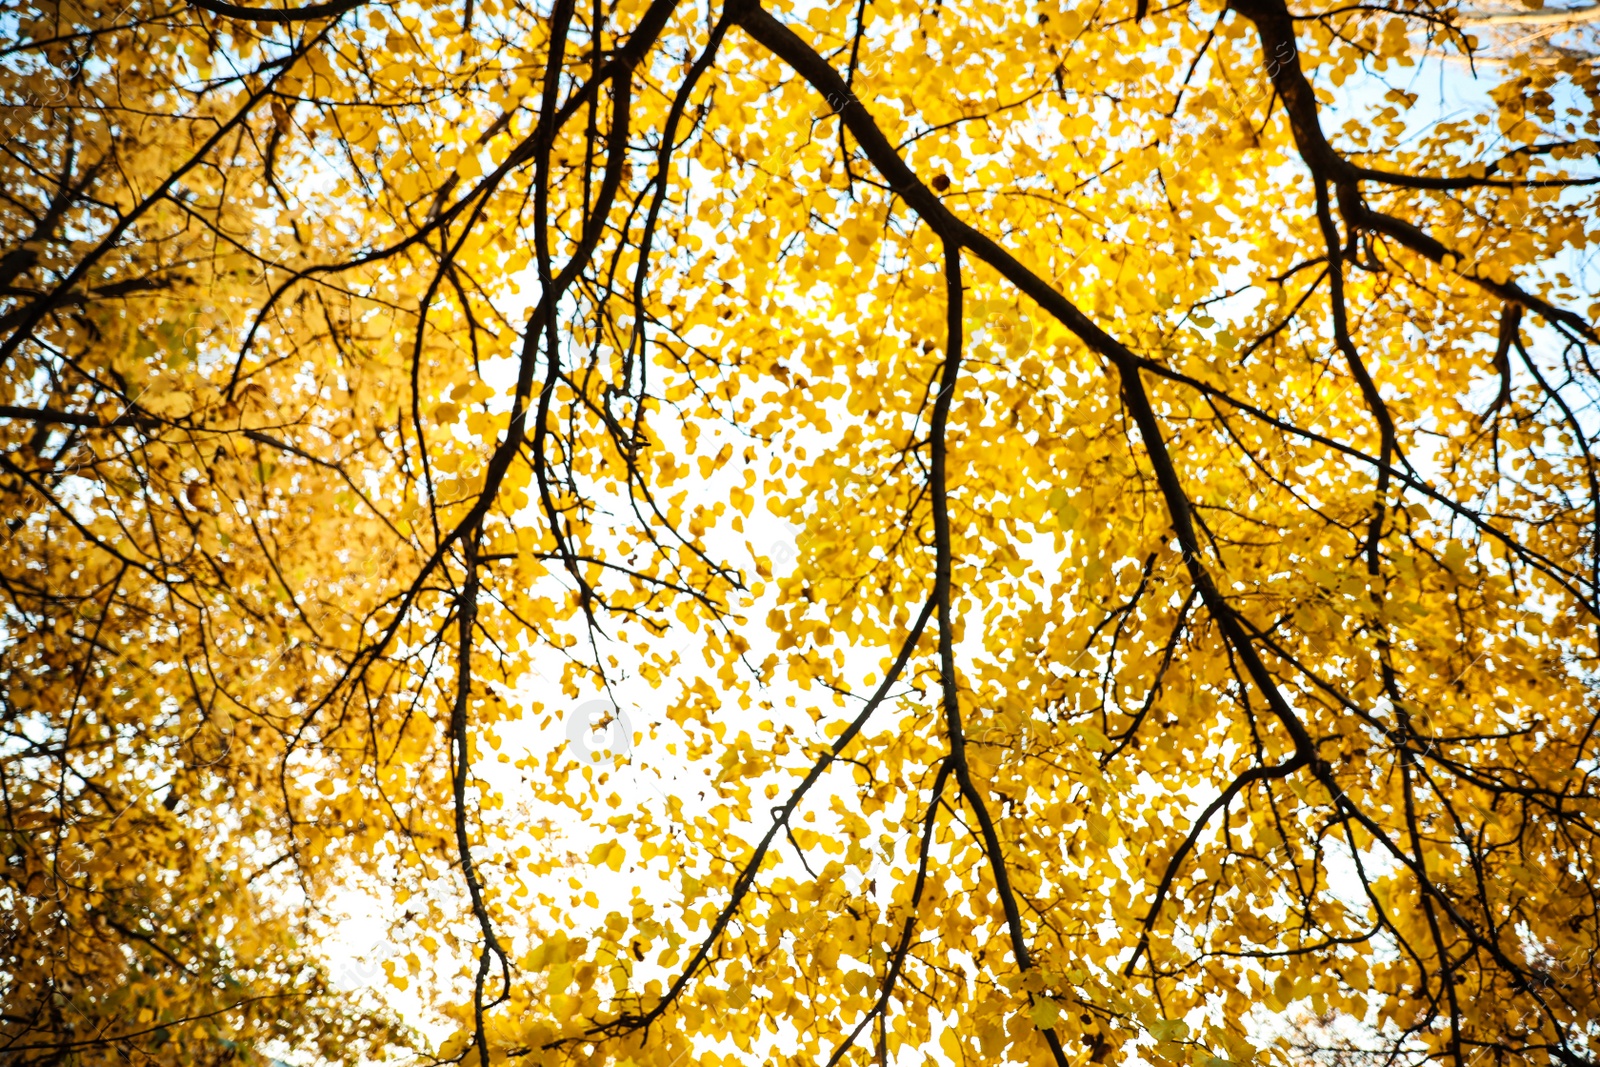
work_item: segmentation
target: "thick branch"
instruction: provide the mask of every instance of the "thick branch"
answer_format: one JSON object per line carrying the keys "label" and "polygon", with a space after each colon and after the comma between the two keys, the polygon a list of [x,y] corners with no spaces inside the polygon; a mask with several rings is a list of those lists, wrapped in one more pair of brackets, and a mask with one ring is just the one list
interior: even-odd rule
{"label": "thick branch", "polygon": [[[1322,128],[1315,92],[1298,61],[1294,19],[1283,0],[1230,0],[1230,6],[1253,24],[1259,34],[1268,75],[1289,116],[1292,134],[1301,157],[1317,181],[1332,183],[1339,189],[1339,207],[1349,225],[1383,234],[1437,264],[1465,259],[1410,223],[1367,207],[1359,191],[1359,182],[1369,180],[1418,189],[1448,189],[1471,185],[1497,184],[1484,179],[1429,178],[1392,173],[1353,164],[1331,145]],[[1509,282],[1501,283],[1475,273],[1462,276],[1505,300],[1521,304],[1554,322],[1562,323],[1592,341],[1600,341],[1600,334],[1576,313],[1561,309]]]}
{"label": "thick branch", "polygon": [[284,25],[342,15],[364,4],[367,0],[331,0],[298,8],[278,9],[253,8],[230,3],[220,0],[187,0],[191,5],[220,16],[247,22]]}
{"label": "thick branch", "polygon": [[492,956],[499,960],[503,987],[494,1005],[509,998],[511,987],[510,962],[498,939],[483,897],[480,879],[473,859],[468,831],[466,790],[470,774],[470,744],[468,725],[472,679],[472,652],[479,586],[477,571],[479,530],[475,530],[465,538],[465,579],[457,606],[459,628],[457,687],[450,720],[453,817],[458,854],[473,913],[484,939],[474,986],[474,1036],[482,1067],[489,1067],[491,1052],[486,1035],[484,1015],[489,1005],[484,1004],[483,994]]}
{"label": "thick branch", "polygon": [[[983,791],[973,780],[966,752],[953,647],[952,588],[953,552],[948,503],[947,464],[947,423],[961,364],[964,307],[959,244],[947,238],[945,248],[947,298],[947,345],[930,427],[932,500],[936,551],[935,595],[939,617],[939,672],[951,760],[961,793],[975,813],[1004,914],[1015,961],[1020,971],[1031,971],[1034,966],[998,832]],[[1069,1062],[1056,1034],[1048,1029],[1043,1034],[1059,1067],[1067,1067]]]}
{"label": "thick branch", "polygon": [[1164,497],[1188,567],[1206,605],[1277,716],[1287,728],[1298,752],[1309,752],[1313,746],[1309,735],[1287,704],[1266,667],[1203,566],[1189,503],[1164,441],[1158,421],[1138,374],[1139,357],[1098,325],[1036,273],[1027,269],[993,240],[949,212],[935,194],[916,177],[864,108],[827,61],[759,5],[741,9],[738,18],[749,34],[798,72],[835,107],[869,158],[897,194],[938,233],[969,250],[1061,322],[1085,344],[1117,366],[1125,399],[1133,414]]}

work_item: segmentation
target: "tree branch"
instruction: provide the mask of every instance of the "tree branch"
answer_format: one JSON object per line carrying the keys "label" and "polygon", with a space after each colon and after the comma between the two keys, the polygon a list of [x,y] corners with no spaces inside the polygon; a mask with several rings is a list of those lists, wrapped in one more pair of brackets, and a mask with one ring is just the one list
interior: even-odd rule
{"label": "tree branch", "polygon": [[299,8],[278,9],[253,8],[218,0],[187,0],[190,5],[220,16],[247,22],[284,25],[342,15],[363,5],[368,0],[329,0]]}

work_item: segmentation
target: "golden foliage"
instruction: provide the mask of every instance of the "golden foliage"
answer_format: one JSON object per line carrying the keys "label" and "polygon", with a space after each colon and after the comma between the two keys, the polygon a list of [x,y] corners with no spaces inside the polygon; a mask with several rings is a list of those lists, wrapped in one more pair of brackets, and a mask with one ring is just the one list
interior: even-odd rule
{"label": "golden foliage", "polygon": [[[1580,21],[1473,69],[1467,15],[1448,3],[935,4],[380,2],[258,9],[218,0],[4,6],[0,439],[4,846],[0,1061],[22,1064],[259,1063],[284,1050],[352,1064],[391,1054],[487,1063],[1180,1062],[1215,1067],[1307,1054],[1272,1019],[1344,1019],[1378,1059],[1595,1063],[1600,481],[1594,466],[1599,68]],[[318,945],[343,892],[389,905],[389,981],[453,1031],[438,1047],[332,977]],[[505,737],[601,694],[595,726],[632,731],[612,703],[632,679],[662,693],[638,718],[632,765],[566,748],[514,758]],[[792,562],[750,548],[768,512],[802,530]],[[1424,82],[1468,102],[1434,118]]]}

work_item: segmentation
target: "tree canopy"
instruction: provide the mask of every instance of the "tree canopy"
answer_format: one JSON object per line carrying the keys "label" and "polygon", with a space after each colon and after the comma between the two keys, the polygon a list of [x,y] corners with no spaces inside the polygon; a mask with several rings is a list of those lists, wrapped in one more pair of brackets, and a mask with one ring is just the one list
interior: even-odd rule
{"label": "tree canopy", "polygon": [[[130,1063],[803,1064],[1595,1064],[1600,1056],[1600,471],[1599,72],[1593,11],[1485,10],[1446,0],[1043,0],[1028,4],[892,0],[328,0],[297,8],[214,0],[8,0],[0,9],[0,605],[1,1063]],[[376,900],[388,942],[381,996],[339,980],[326,950],[346,900]]]}

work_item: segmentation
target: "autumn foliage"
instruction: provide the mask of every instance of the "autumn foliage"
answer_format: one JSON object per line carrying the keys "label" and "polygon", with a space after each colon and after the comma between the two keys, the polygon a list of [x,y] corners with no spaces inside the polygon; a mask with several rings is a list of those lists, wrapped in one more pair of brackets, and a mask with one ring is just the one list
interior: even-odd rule
{"label": "autumn foliage", "polygon": [[[0,904],[0,1064],[419,1062],[566,1064],[1388,1063],[1593,1065],[1600,1054],[1600,470],[1600,274],[1600,64],[1589,14],[1487,13],[1445,0],[801,4],[798,0],[335,0],[283,9],[209,0],[0,4]],[[328,948],[353,898],[374,900],[388,940],[376,989],[341,981]],[[612,744],[567,743],[579,708]]]}

